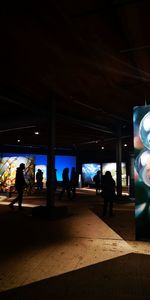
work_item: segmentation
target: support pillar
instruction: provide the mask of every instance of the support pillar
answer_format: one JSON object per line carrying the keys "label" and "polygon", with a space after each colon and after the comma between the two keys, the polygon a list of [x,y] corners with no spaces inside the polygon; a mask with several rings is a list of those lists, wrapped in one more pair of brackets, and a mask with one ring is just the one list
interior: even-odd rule
{"label": "support pillar", "polygon": [[119,127],[118,132],[118,137],[116,147],[116,161],[117,165],[116,169],[117,173],[116,176],[117,174],[117,197],[120,199],[122,196],[122,175],[121,177],[122,173],[121,167],[122,157],[122,148],[121,131],[121,127]]}
{"label": "support pillar", "polygon": [[56,115],[55,100],[53,99],[51,99],[49,106],[49,118],[48,122],[49,130],[48,148],[47,163],[47,206],[48,210],[54,207],[55,198],[54,187],[54,178],[55,160],[55,127]]}

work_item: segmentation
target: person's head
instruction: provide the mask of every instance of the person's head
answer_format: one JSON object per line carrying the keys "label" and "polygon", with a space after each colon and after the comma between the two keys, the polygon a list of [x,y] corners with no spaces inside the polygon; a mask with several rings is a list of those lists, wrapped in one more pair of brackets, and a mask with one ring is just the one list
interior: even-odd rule
{"label": "person's head", "polygon": [[110,171],[106,171],[105,174],[107,177],[111,177],[111,172]]}
{"label": "person's head", "polygon": [[25,169],[25,164],[23,163],[20,164],[20,169],[23,170]]}
{"label": "person's head", "polygon": [[63,174],[68,174],[69,172],[69,168],[64,168],[63,170]]}

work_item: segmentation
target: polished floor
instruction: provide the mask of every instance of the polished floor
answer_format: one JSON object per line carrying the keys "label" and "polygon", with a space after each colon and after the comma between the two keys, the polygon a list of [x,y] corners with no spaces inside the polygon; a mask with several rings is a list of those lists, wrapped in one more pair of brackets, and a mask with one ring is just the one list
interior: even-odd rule
{"label": "polished floor", "polygon": [[43,299],[150,299],[149,295],[150,273],[149,269],[150,261],[150,247],[148,242],[135,241],[134,202],[114,203],[114,215],[112,218],[106,217],[102,218],[102,200],[100,196],[95,196],[95,191],[83,189],[78,191],[75,201],[69,201],[65,196],[60,203],[56,194],[56,206],[62,206],[64,205],[68,207],[68,215],[63,218],[50,220],[50,219],[37,218],[32,216],[32,207],[45,204],[45,200],[42,195],[33,197],[24,197],[24,210],[19,213],[17,205],[12,211],[8,206],[10,200],[5,197],[0,197],[0,222],[1,234],[0,238],[1,242],[0,269],[0,299]]}

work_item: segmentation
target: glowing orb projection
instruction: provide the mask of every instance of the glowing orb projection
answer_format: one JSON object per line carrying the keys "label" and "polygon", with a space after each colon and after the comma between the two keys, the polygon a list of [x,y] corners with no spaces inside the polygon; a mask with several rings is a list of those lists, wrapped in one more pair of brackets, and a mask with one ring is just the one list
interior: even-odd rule
{"label": "glowing orb projection", "polygon": [[146,148],[150,149],[150,112],[148,112],[143,118],[140,123],[139,129],[139,133],[141,140],[143,144]]}
{"label": "glowing orb projection", "polygon": [[144,182],[146,185],[150,186],[150,150],[146,150],[139,154],[140,155],[136,158],[135,162],[135,166],[136,170],[139,175],[140,180]]}
{"label": "glowing orb projection", "polygon": [[144,106],[138,106],[134,107],[133,111],[134,139],[134,169],[135,203],[135,208],[136,230],[136,239],[141,240],[150,240],[150,105],[146,105]]}

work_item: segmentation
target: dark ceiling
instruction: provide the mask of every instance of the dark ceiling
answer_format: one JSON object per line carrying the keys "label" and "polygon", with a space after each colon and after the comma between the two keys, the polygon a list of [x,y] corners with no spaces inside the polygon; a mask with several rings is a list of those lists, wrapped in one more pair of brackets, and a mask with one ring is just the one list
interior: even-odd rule
{"label": "dark ceiling", "polygon": [[[132,149],[132,111],[134,106],[149,104],[150,88],[150,45],[149,18],[150,6],[149,1],[119,0],[105,0],[101,1],[87,0],[63,0],[59,1],[53,0],[45,7],[41,7],[35,16],[1,16],[0,76],[0,98],[1,104],[0,117],[1,121],[0,134],[1,144],[16,144],[19,138],[22,145],[47,145],[48,139],[48,123],[52,98],[56,105],[56,147],[76,147],[80,149],[95,149],[104,145],[107,150],[115,146],[119,127],[121,127],[122,143],[127,143],[130,150]],[[34,136],[34,130],[39,130],[40,134]]]}

